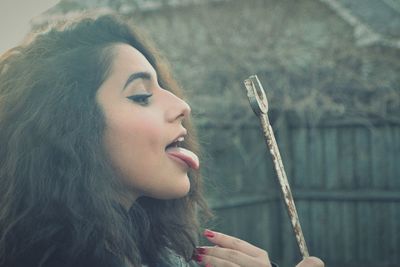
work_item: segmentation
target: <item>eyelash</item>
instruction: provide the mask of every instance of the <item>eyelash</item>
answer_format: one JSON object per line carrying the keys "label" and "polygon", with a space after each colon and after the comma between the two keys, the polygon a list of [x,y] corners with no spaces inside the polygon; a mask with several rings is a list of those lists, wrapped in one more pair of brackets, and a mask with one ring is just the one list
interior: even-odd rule
{"label": "eyelash", "polygon": [[142,94],[138,95],[135,95],[127,97],[129,99],[136,103],[137,103],[144,106],[149,104],[149,98],[154,94]]}

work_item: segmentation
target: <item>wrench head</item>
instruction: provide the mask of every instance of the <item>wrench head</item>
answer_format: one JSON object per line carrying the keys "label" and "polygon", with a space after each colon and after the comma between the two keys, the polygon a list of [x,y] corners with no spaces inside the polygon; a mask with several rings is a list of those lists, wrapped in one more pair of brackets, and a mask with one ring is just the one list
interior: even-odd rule
{"label": "wrench head", "polygon": [[253,75],[244,81],[245,86],[247,90],[247,95],[251,106],[255,114],[258,116],[262,114],[266,114],[268,111],[268,103],[266,95],[264,90],[257,76],[258,75]]}

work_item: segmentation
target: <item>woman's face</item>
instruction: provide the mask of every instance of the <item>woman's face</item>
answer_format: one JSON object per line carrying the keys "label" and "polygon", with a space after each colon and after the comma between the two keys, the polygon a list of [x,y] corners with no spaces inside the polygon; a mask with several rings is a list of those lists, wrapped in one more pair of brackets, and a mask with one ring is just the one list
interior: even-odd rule
{"label": "woman's face", "polygon": [[198,157],[191,152],[177,147],[167,148],[177,138],[186,134],[186,130],[182,125],[182,120],[190,114],[190,108],[187,103],[170,92],[160,87],[157,80],[157,74],[152,66],[144,56],[137,49],[125,44],[114,45],[115,53],[112,68],[109,76],[99,88],[96,98],[104,113],[107,127],[104,136],[105,147],[108,152],[114,167],[123,179],[123,183],[127,186],[135,199],[140,196],[148,196],[161,199],[179,198],[187,194],[190,188],[190,184],[187,171],[191,168],[197,169],[199,165]]}

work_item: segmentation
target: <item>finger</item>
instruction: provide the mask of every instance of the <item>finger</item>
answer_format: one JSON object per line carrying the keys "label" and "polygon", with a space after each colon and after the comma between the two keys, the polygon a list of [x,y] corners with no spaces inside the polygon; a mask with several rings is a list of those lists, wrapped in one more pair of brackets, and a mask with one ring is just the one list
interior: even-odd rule
{"label": "finger", "polygon": [[228,248],[240,251],[248,255],[255,257],[266,256],[269,260],[267,252],[247,242],[237,238],[217,232],[206,229],[204,232],[204,236],[211,242],[221,247]]}
{"label": "finger", "polygon": [[307,257],[302,260],[301,262],[296,265],[296,267],[323,267],[325,266],[323,261],[320,259],[316,257],[314,257],[310,256],[312,257]]}
{"label": "finger", "polygon": [[240,266],[264,267],[270,267],[271,265],[268,258],[260,257],[256,258],[239,251],[227,248],[215,247],[210,247],[204,246],[196,249],[197,255],[209,256],[224,260],[230,262],[234,263]]}
{"label": "finger", "polygon": [[197,254],[195,259],[197,263],[203,266],[210,267],[224,266],[225,267],[239,267],[241,266],[237,264],[226,260],[209,255],[199,254],[198,256]]}

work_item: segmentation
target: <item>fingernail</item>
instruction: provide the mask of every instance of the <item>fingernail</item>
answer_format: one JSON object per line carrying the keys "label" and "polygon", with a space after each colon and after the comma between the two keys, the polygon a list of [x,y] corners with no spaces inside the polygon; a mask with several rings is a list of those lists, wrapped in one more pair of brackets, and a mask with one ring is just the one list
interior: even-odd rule
{"label": "fingernail", "polygon": [[199,248],[196,248],[196,253],[199,254],[206,254],[206,249],[201,247],[197,247]]}
{"label": "fingernail", "polygon": [[206,229],[204,232],[204,234],[206,237],[213,238],[215,235],[215,233],[210,230]]}
{"label": "fingernail", "polygon": [[201,263],[203,259],[203,256],[201,255],[194,255],[194,260],[199,263]]}
{"label": "fingernail", "polygon": [[207,267],[212,267],[212,265],[208,263],[204,266]]}

